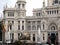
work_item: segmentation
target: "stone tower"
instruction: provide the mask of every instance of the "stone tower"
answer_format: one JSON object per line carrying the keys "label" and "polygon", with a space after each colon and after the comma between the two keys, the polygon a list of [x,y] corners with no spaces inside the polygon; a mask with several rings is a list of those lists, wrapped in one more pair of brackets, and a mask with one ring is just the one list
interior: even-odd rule
{"label": "stone tower", "polygon": [[25,10],[26,6],[25,8],[26,4],[26,0],[17,0],[17,7],[19,11],[20,9],[19,13],[21,13],[19,15],[23,17],[26,16],[26,8]]}
{"label": "stone tower", "polygon": [[25,9],[26,1],[24,0],[17,0],[17,4],[18,8],[23,9]]}

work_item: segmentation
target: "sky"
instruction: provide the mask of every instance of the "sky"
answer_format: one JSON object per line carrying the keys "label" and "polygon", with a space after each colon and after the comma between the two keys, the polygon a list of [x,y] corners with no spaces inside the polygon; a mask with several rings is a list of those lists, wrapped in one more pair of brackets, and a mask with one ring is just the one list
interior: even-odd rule
{"label": "sky", "polygon": [[[26,11],[27,9],[26,15],[28,16],[32,16],[33,14],[32,13],[33,7],[34,9],[38,8],[42,8],[43,2],[43,0],[26,0],[27,4],[26,2]],[[5,5],[7,4],[8,7],[14,7],[17,1],[18,0],[0,0],[0,13],[0,17],[3,17],[1,15],[3,15],[2,12],[4,8]],[[47,2],[47,0],[44,1]]]}

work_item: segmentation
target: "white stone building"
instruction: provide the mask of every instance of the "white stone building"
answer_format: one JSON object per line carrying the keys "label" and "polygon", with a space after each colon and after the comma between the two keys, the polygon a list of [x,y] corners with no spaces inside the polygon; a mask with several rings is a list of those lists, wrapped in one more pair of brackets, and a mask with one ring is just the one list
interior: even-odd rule
{"label": "white stone building", "polygon": [[[6,31],[8,31],[8,25],[10,21],[10,24],[11,22],[10,27],[11,32],[10,32],[14,41],[17,40],[18,40],[18,38],[21,32],[24,34],[27,33],[30,35],[30,41],[32,42],[36,42],[36,44],[38,40],[37,39],[37,35],[39,27],[41,30],[41,36],[40,34],[41,38],[41,42],[44,43],[50,42],[53,43],[57,42],[60,43],[60,0],[47,0],[47,6],[45,6],[45,2],[43,2],[43,7],[39,9],[33,9],[33,16],[26,16],[26,11],[25,7],[27,2],[25,1],[27,0],[17,0],[15,8],[7,8],[7,6],[5,7],[3,12],[4,14],[4,21],[6,25]],[[6,33],[5,36],[5,42],[7,38],[6,37]]]}

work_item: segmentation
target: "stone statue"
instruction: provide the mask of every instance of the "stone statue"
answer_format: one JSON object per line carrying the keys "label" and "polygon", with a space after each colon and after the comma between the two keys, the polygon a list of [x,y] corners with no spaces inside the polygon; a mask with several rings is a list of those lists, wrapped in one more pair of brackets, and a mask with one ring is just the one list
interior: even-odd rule
{"label": "stone statue", "polygon": [[37,41],[40,45],[41,43],[41,38],[40,40],[41,34],[41,29],[39,27],[37,37]]}
{"label": "stone statue", "polygon": [[6,41],[7,43],[11,43],[10,32],[10,26],[8,26],[8,31],[6,33]]}

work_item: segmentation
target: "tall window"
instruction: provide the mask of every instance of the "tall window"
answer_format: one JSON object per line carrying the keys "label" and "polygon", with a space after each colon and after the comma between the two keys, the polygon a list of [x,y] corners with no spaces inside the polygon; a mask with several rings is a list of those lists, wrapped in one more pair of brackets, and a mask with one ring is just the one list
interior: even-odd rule
{"label": "tall window", "polygon": [[51,15],[51,10],[50,13]]}
{"label": "tall window", "polygon": [[58,11],[57,9],[57,13],[58,15]]}
{"label": "tall window", "polygon": [[22,30],[24,30],[24,24],[22,27]]}
{"label": "tall window", "polygon": [[23,9],[25,5],[23,3],[22,5]]}
{"label": "tall window", "polygon": [[43,35],[43,40],[45,40],[44,33]]}
{"label": "tall window", "polygon": [[10,25],[10,30],[12,30],[12,25]]}
{"label": "tall window", "polygon": [[20,30],[20,25],[18,25],[18,30]]}
{"label": "tall window", "polygon": [[36,16],[40,16],[41,14],[40,13],[36,13]]}
{"label": "tall window", "polygon": [[43,29],[44,31],[45,26],[43,23]]}
{"label": "tall window", "polygon": [[35,34],[33,34],[33,41],[35,41]]}
{"label": "tall window", "polygon": [[20,8],[21,4],[18,4],[18,8]]}
{"label": "tall window", "polygon": [[14,12],[8,12],[8,16],[14,16]]}

